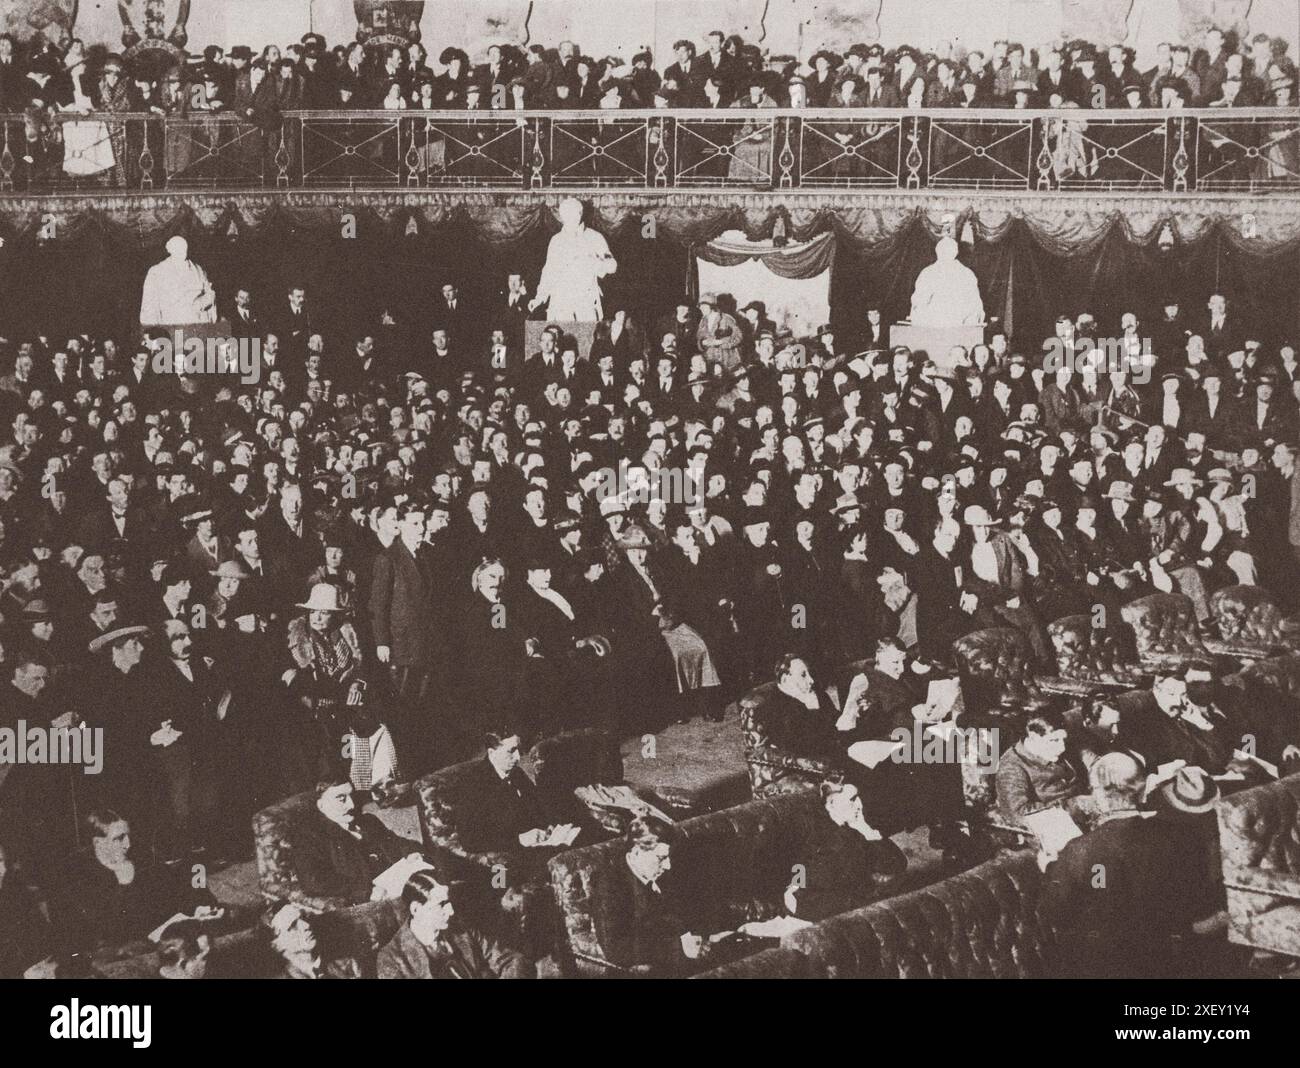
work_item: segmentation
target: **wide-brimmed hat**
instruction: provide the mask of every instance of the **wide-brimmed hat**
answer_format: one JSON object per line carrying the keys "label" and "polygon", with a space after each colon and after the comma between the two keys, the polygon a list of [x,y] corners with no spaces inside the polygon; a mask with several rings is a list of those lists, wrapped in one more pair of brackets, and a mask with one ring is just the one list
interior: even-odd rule
{"label": "wide-brimmed hat", "polygon": [[319,583],[312,587],[307,603],[298,603],[297,607],[303,608],[309,611],[319,611],[340,612],[346,610],[341,602],[338,587],[328,583]]}
{"label": "wide-brimmed hat", "polygon": [[238,561],[230,560],[222,563],[215,569],[209,571],[210,575],[219,579],[223,578],[248,579],[250,574]]}
{"label": "wide-brimmed hat", "polygon": [[1174,777],[1160,787],[1160,796],[1163,802],[1176,811],[1189,814],[1201,814],[1211,812],[1219,795],[1218,785],[1208,773],[1198,767],[1185,767],[1178,770]]}
{"label": "wide-brimmed hat", "polygon": [[1127,501],[1131,503],[1135,501],[1132,484],[1116,479],[1107,489],[1103,495],[1103,499]]}
{"label": "wide-brimmed hat", "polygon": [[1233,474],[1226,468],[1220,467],[1209,470],[1206,477],[1209,482],[1220,482],[1230,484],[1235,481]]}
{"label": "wide-brimmed hat", "polygon": [[120,641],[132,636],[148,634],[150,627],[143,625],[132,625],[114,629],[96,637],[88,643],[89,652],[96,653],[109,646],[115,645]]}
{"label": "wide-brimmed hat", "polygon": [[963,520],[966,526],[981,526],[988,527],[996,525],[996,521],[991,516],[985,507],[977,504],[967,506],[963,514]]}

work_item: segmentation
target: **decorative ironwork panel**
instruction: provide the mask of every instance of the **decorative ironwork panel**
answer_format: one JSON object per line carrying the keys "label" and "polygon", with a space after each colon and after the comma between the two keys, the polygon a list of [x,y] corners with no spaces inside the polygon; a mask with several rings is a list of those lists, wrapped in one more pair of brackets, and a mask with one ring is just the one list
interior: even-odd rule
{"label": "decorative ironwork panel", "polygon": [[676,119],[674,183],[678,186],[699,187],[719,187],[768,190],[773,187],[774,144],[776,136],[776,116],[770,111],[755,111],[744,117],[720,116],[716,118],[679,114]]}
{"label": "decorative ironwork panel", "polygon": [[292,145],[299,140],[301,164],[300,181],[303,186],[389,186],[399,184],[402,176],[402,157],[405,146],[401,143],[399,115],[392,113],[325,113],[315,112],[300,117],[300,139],[295,139],[288,119],[284,136],[275,131],[267,131],[264,155],[271,161],[265,172],[280,186],[286,177],[292,185],[297,175]]}
{"label": "decorative ironwork panel", "polygon": [[436,113],[409,114],[403,121],[403,166],[406,183],[440,187],[518,187],[524,184],[534,147],[535,131],[528,120],[502,112],[485,112],[480,115]]}
{"label": "decorative ironwork panel", "polygon": [[262,127],[219,112],[196,119],[168,118],[161,132],[161,153],[155,152],[162,160],[167,185],[174,188],[260,186],[264,184],[267,143]]}
{"label": "decorative ironwork panel", "polygon": [[1167,152],[1167,124],[1165,120],[1115,117],[1108,113],[1096,114],[1088,112],[1077,118],[1051,120],[1048,124],[1053,176],[1060,189],[1159,191],[1165,188],[1164,163]]}
{"label": "decorative ironwork panel", "polygon": [[[800,141],[800,185],[812,187],[857,187],[896,188],[902,162],[903,137],[900,117],[862,118],[844,117],[804,116]],[[783,147],[782,156],[791,149]]]}
{"label": "decorative ironwork panel", "polygon": [[931,119],[926,155],[928,166],[927,186],[932,188],[1025,189],[1031,187],[1033,119],[997,117],[969,114],[958,119],[936,117]]}
{"label": "decorative ironwork panel", "polygon": [[554,117],[551,124],[550,157],[552,186],[624,186],[647,187],[658,170],[653,158],[661,147],[658,143],[651,145],[652,122],[657,135],[657,121],[639,116],[626,118],[614,112],[600,117]]}
{"label": "decorative ironwork panel", "polygon": [[1197,188],[1201,190],[1235,190],[1258,191],[1273,189],[1300,189],[1300,122],[1294,115],[1286,119],[1253,117],[1239,118],[1228,112],[1216,109],[1212,118],[1200,115],[1196,139]]}

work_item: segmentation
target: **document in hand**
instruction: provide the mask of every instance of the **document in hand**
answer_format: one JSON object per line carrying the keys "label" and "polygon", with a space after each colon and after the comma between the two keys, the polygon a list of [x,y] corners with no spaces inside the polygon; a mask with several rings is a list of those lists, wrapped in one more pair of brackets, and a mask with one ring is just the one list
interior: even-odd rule
{"label": "document in hand", "polygon": [[643,800],[628,785],[620,784],[610,786],[594,784],[575,788],[574,795],[588,807],[599,820],[603,814],[601,810],[619,810],[638,814],[647,813],[670,824],[675,821],[656,807]]}
{"label": "document in hand", "polygon": [[1038,837],[1042,849],[1050,855],[1057,855],[1070,841],[1082,836],[1082,831],[1067,812],[1059,808],[1049,808],[1023,816],[1023,825]]}
{"label": "document in hand", "polygon": [[1233,755],[1234,759],[1247,761],[1257,766],[1263,770],[1274,779],[1280,778],[1280,774],[1277,766],[1243,750],[1235,750]]}
{"label": "document in hand", "polygon": [[[385,898],[393,899],[400,898],[407,881],[416,872],[424,870],[433,870],[431,865],[424,857],[413,853],[397,861],[373,880],[373,885],[380,899]],[[372,895],[372,900],[378,899]]]}

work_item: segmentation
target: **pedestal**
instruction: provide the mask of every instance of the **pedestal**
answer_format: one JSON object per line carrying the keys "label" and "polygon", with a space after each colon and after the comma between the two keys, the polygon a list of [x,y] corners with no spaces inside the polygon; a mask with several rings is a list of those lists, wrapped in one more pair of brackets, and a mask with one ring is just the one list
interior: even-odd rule
{"label": "pedestal", "polygon": [[575,340],[578,346],[578,354],[580,359],[586,360],[590,353],[596,322],[582,322],[574,321],[553,323],[540,320],[526,320],[524,338],[525,345],[524,358],[540,350],[540,336],[547,327],[553,325],[558,326],[566,337]]}
{"label": "pedestal", "polygon": [[923,351],[939,368],[948,369],[954,364],[949,356],[949,350],[956,345],[964,346],[969,351],[973,346],[984,343],[984,327],[979,325],[944,327],[918,326],[903,321],[890,326],[890,342],[892,346],[904,345],[914,352]]}

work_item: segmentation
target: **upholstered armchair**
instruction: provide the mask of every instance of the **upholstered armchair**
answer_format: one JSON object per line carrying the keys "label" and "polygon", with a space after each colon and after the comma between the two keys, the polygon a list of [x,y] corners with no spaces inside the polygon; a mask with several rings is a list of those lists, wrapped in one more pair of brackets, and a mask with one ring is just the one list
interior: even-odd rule
{"label": "upholstered armchair", "polygon": [[997,714],[1001,711],[1021,712],[1047,704],[1048,700],[1036,682],[1032,668],[1032,652],[1028,640],[1020,630],[1012,627],[998,627],[977,630],[953,642],[953,650],[959,671],[966,710],[977,714]]}
{"label": "upholstered armchair", "polygon": [[785,794],[805,792],[815,788],[826,776],[827,769],[821,762],[789,752],[772,742],[763,723],[763,706],[777,687],[774,681],[757,687],[741,697],[737,703],[746,761],[749,772],[752,794],[755,799],[776,797]]}
{"label": "upholstered armchair", "polygon": [[1229,939],[1233,942],[1268,951],[1300,957],[1300,775],[1295,775],[1223,798],[1216,805],[1229,918]]}
{"label": "upholstered armchair", "polygon": [[355,903],[345,898],[309,894],[301,887],[293,858],[293,850],[297,828],[307,821],[317,819],[315,790],[291,796],[256,813],[253,818],[254,843],[260,891],[264,902],[270,906],[292,902],[322,913],[337,914],[339,924],[359,930],[387,930],[389,938],[400,924],[400,901],[386,901]]}
{"label": "upholstered armchair", "polygon": [[1289,698],[1300,700],[1300,653],[1290,653],[1250,663],[1237,672],[1224,678],[1224,683],[1239,686],[1250,694],[1254,685],[1261,685]]}
{"label": "upholstered armchair", "polygon": [[1189,661],[1210,656],[1199,634],[1194,606],[1188,597],[1175,593],[1155,593],[1137,599],[1123,606],[1121,612],[1123,619],[1133,630],[1139,662],[1144,670],[1153,671],[1183,668]]}
{"label": "upholstered armchair", "polygon": [[1213,634],[1203,642],[1211,652],[1243,661],[1256,661],[1300,648],[1300,622],[1286,619],[1271,597],[1258,586],[1234,585],[1216,591],[1210,598],[1210,627]]}
{"label": "upholstered armchair", "polygon": [[1063,617],[1048,625],[1047,630],[1056,656],[1057,672],[1055,676],[1038,675],[1037,683],[1045,693],[1080,698],[1110,690],[1124,690],[1144,685],[1148,680],[1117,636],[1107,629],[1094,627],[1092,615],[1076,614]]}
{"label": "upholstered armchair", "polygon": [[[672,878],[700,891],[689,897],[701,907],[701,921],[714,929],[696,932],[703,935],[736,928],[745,922],[768,919],[784,913],[783,895],[795,868],[836,831],[816,794],[809,793],[759,800],[682,821],[674,826],[680,837],[673,853]],[[619,839],[562,853],[550,861],[551,886],[562,913],[568,951],[565,967],[572,973],[590,977],[613,977],[627,973],[638,942],[638,912],[625,859],[626,841]],[[888,888],[844,887],[854,905],[866,902]],[[713,964],[701,961],[700,970],[724,963],[715,957]],[[767,947],[762,942],[753,944],[754,952]]]}
{"label": "upholstered armchair", "polygon": [[[450,881],[476,880],[475,869],[481,869],[485,883],[492,876],[492,885],[505,892],[503,904],[533,948],[546,953],[554,939],[554,905],[550,898],[546,862],[552,851],[521,848],[503,851],[473,852],[462,843],[458,827],[462,814],[482,803],[470,786],[479,778],[474,774],[481,758],[437,770],[418,779],[414,785],[422,829],[431,859]],[[538,741],[523,762],[530,767],[539,792],[559,805],[580,806],[572,794],[575,787],[594,784],[613,785],[623,782],[623,764],[618,742],[603,730],[585,729]]]}

